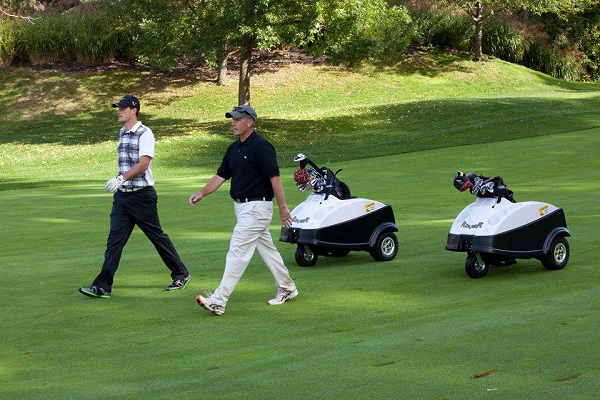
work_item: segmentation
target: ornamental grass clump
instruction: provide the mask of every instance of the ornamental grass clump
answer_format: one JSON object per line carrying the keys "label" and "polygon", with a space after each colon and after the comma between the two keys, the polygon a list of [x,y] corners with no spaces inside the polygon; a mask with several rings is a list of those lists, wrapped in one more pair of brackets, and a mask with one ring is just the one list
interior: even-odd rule
{"label": "ornamental grass clump", "polygon": [[67,26],[67,16],[64,14],[48,14],[40,18],[36,18],[32,23],[22,23],[19,38],[19,42],[24,54],[29,60],[32,65],[44,65],[53,64],[68,53],[69,45],[69,38]]}
{"label": "ornamental grass clump", "polygon": [[16,35],[17,24],[15,21],[8,19],[0,20],[0,66],[8,66],[12,63],[16,53],[16,43],[17,33]]}
{"label": "ornamental grass clump", "polygon": [[117,27],[113,26],[113,20],[107,12],[99,11],[90,13],[75,13],[70,15],[69,28],[69,34],[71,45],[71,49],[75,59],[79,63],[85,65],[92,65],[110,62],[119,52],[120,38],[121,36]]}

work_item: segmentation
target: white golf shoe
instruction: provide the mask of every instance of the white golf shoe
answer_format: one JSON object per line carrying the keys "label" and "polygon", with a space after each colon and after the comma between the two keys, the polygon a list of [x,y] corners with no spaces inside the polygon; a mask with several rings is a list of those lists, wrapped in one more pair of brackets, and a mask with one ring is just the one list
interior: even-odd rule
{"label": "white golf shoe", "polygon": [[225,311],[225,307],[216,303],[212,298],[212,293],[208,292],[205,292],[206,298],[200,295],[196,297],[196,300],[199,305],[207,310],[213,314],[217,316],[223,315]]}
{"label": "white golf shoe", "polygon": [[275,297],[267,302],[268,305],[278,305],[282,304],[287,301],[294,298],[298,295],[298,292],[296,288],[292,291],[284,289],[279,289]]}

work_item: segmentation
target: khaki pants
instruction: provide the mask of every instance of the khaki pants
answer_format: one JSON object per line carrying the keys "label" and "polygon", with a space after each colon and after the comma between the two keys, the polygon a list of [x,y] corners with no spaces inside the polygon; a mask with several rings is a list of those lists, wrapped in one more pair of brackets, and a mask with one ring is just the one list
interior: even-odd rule
{"label": "khaki pants", "polygon": [[242,276],[256,249],[275,279],[275,284],[278,289],[296,290],[295,284],[290,276],[281,256],[274,244],[268,227],[272,219],[273,211],[273,203],[269,201],[253,201],[245,203],[234,203],[234,207],[237,223],[234,229],[226,259],[225,271],[221,283],[212,296],[216,303],[225,306],[231,294]]}

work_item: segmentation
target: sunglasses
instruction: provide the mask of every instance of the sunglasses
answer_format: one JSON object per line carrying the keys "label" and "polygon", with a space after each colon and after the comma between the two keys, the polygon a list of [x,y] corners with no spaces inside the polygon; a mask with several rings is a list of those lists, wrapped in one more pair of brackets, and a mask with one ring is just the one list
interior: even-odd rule
{"label": "sunglasses", "polygon": [[255,119],[254,115],[253,115],[244,108],[239,106],[237,106],[233,108],[232,112],[239,112],[247,115],[253,120]]}

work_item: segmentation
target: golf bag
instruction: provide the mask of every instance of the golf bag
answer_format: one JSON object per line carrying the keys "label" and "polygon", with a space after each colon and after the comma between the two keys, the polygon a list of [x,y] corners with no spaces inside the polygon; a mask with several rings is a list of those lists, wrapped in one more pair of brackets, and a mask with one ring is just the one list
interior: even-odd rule
{"label": "golf bag", "polygon": [[477,197],[486,197],[497,198],[498,203],[504,198],[513,203],[516,203],[513,197],[513,192],[507,188],[500,176],[489,178],[480,175],[478,176],[472,172],[465,174],[460,171],[455,175],[454,182],[454,186],[461,192],[469,189],[471,193]]}
{"label": "golf bag", "polygon": [[[310,160],[306,158],[300,161],[300,169],[295,172],[294,178],[299,190],[313,189],[316,194],[324,194],[326,200],[330,194],[341,200],[349,199],[353,198],[349,188],[346,184],[338,179],[336,175],[341,171],[341,169],[334,173],[332,170],[326,167],[320,168]],[[309,164],[312,168],[304,169]]]}

